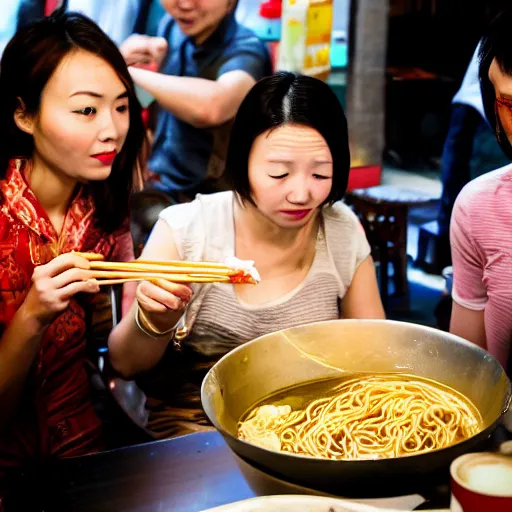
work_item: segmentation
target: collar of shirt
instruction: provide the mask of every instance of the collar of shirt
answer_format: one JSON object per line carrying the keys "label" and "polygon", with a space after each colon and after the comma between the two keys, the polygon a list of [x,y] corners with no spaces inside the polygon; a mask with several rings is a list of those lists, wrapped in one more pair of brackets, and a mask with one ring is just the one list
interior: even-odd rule
{"label": "collar of shirt", "polygon": [[47,214],[31,190],[24,176],[25,169],[31,164],[29,160],[21,159],[14,159],[10,161],[5,180],[0,181],[0,192],[3,197],[3,209],[8,216],[16,218],[27,228],[45,241],[50,243],[50,248],[54,256],[62,252],[68,252],[72,250],[80,250],[81,244],[87,231],[93,228],[95,208],[93,198],[84,191],[84,187],[80,186],[68,209],[60,236],[55,230]]}

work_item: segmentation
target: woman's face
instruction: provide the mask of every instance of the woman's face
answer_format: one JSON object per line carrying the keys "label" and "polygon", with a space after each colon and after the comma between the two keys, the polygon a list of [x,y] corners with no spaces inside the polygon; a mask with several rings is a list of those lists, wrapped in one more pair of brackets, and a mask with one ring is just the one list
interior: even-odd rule
{"label": "woman's face", "polygon": [[86,51],[75,51],[65,57],[52,75],[42,92],[39,112],[36,116],[20,121],[16,115],[17,126],[33,135],[35,151],[39,159],[53,171],[82,182],[106,179],[110,174],[115,156],[121,151],[129,129],[129,102],[126,88],[112,67],[102,59]]}
{"label": "woman's face", "polygon": [[496,99],[496,111],[499,116],[505,134],[509,142],[512,143],[512,77],[502,71],[494,58],[489,69],[489,78],[494,87]]}
{"label": "woman's face", "polygon": [[314,216],[317,210],[329,196],[332,187],[333,165],[331,152],[324,138],[315,130],[309,127],[297,125],[284,125],[274,130],[265,132],[255,139],[249,157],[249,180],[252,197],[258,208],[259,212],[280,227],[288,229],[299,228],[308,223]]}

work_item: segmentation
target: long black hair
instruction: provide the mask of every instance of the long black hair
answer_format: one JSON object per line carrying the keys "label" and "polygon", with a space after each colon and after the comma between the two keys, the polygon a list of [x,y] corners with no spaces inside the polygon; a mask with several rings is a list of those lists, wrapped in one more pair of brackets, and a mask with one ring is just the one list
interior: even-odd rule
{"label": "long black hair", "polygon": [[250,91],[242,103],[234,120],[228,151],[224,176],[233,189],[244,199],[252,203],[248,171],[249,156],[254,140],[263,133],[287,124],[293,124],[311,127],[320,133],[329,147],[333,160],[333,170],[332,187],[326,203],[332,203],[343,198],[347,187],[350,168],[350,157],[347,122],[343,109],[334,92],[322,81],[311,77],[285,72],[279,72],[274,75],[260,80]]}
{"label": "long black hair", "polygon": [[129,102],[130,125],[124,145],[114,162],[110,176],[106,180],[87,184],[95,201],[97,224],[108,233],[120,227],[128,219],[130,199],[132,193],[134,174],[145,134],[140,105],[136,97],[134,85],[124,60],[116,45],[93,21],[78,13],[65,13],[61,7],[50,16],[32,23],[18,31],[6,47],[0,65],[0,132],[2,136],[0,147],[0,178],[4,178],[10,159],[18,157],[32,158],[34,148],[33,137],[19,129],[14,120],[14,115],[22,100],[28,114],[37,114],[40,108],[41,96],[44,88],[64,57],[75,50],[84,50],[101,58],[113,68],[126,88]]}
{"label": "long black hair", "polygon": [[495,89],[489,78],[489,69],[494,59],[504,74],[508,75],[512,78],[512,49],[510,37],[510,33],[512,25],[512,9],[509,8],[502,11],[491,23],[480,44],[479,57],[480,61],[479,70],[479,76],[485,113],[487,120],[496,134],[498,142],[506,156],[512,160],[512,147],[505,133],[500,119],[496,112],[495,102],[496,98]]}

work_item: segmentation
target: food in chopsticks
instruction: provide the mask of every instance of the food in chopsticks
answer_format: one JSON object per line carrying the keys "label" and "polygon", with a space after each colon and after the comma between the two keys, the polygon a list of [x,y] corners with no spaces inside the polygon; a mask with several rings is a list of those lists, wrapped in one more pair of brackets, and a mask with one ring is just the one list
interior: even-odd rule
{"label": "food in chopsticks", "polygon": [[175,261],[159,261],[139,260],[131,262],[114,262],[102,261],[101,255],[97,255],[93,253],[82,253],[74,252],[90,261],[91,277],[97,280],[100,285],[109,285],[142,280],[163,280],[178,283],[215,283],[213,282],[240,284],[256,284],[260,281],[260,277],[252,261],[245,261],[234,258],[228,258],[225,263],[209,262]]}

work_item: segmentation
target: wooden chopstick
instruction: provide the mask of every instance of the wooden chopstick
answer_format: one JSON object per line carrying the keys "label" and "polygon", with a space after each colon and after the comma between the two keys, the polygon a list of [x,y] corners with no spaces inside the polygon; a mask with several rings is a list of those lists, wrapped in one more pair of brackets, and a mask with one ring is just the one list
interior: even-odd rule
{"label": "wooden chopstick", "polygon": [[101,254],[88,252],[86,253],[75,251],[71,251],[73,252],[71,253],[91,261],[100,261],[104,260],[104,256]]}
{"label": "wooden chopstick", "polygon": [[174,282],[183,283],[205,282],[205,278],[209,282],[229,282],[231,277],[223,275],[216,276],[209,274],[173,274],[167,273],[145,272],[108,271],[98,271],[90,271],[90,278],[99,279],[136,279],[141,280],[162,279]]}
{"label": "wooden chopstick", "polygon": [[84,257],[90,261],[90,278],[98,279],[98,284],[103,285],[121,284],[129,281],[153,280],[160,279],[171,282],[180,283],[248,283],[256,283],[251,274],[245,270],[232,267],[221,263],[211,262],[196,262],[175,260],[169,261],[136,260],[132,262],[106,262],[101,254],[74,252],[78,256]]}
{"label": "wooden chopstick", "polygon": [[[165,261],[159,260],[143,260],[139,259],[132,262],[119,262],[117,263],[130,264],[136,264],[153,265],[175,267],[190,267],[195,269],[200,268],[209,269],[232,270],[232,268],[224,264],[216,262],[199,262],[176,260],[169,260]],[[86,253],[75,251],[72,253],[86,259],[93,263],[95,265],[99,263],[103,263],[110,266],[111,262],[105,262],[103,255],[95,253]]]}
{"label": "wooden chopstick", "polygon": [[134,271],[179,274],[193,274],[201,273],[219,275],[238,275],[239,271],[235,269],[227,267],[223,268],[218,268],[179,266],[174,266],[170,264],[158,265],[147,263],[141,263],[137,261],[131,262],[116,262],[90,261],[90,268],[93,270],[121,271],[136,272]]}
{"label": "wooden chopstick", "polygon": [[97,280],[97,284],[100,286],[112,285],[121,284],[129,282],[134,282],[141,281],[141,279],[139,278],[126,278],[122,279],[105,279]]}
{"label": "wooden chopstick", "polygon": [[[138,277],[136,278],[128,278],[106,279],[98,279],[97,282],[99,286],[112,285],[121,284],[129,282],[135,282],[139,281],[146,280],[153,282],[152,278],[145,279],[145,278]],[[222,279],[222,280],[217,277],[202,277],[196,276],[187,281],[183,280],[181,281],[177,281],[166,279],[165,280],[170,282],[189,283],[202,283],[229,282],[229,280]]]}
{"label": "wooden chopstick", "polygon": [[188,267],[200,268],[209,269],[221,269],[232,270],[232,268],[224,264],[215,262],[200,262],[177,260],[169,260],[165,261],[153,260],[141,260],[139,259],[134,261],[134,263],[146,264],[168,266],[179,267],[183,266]]}

